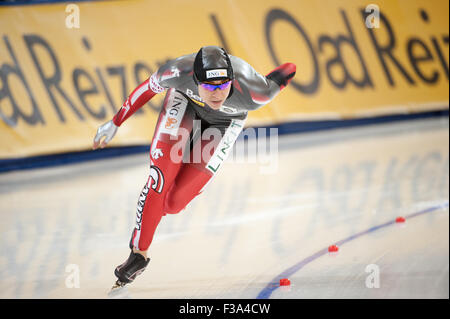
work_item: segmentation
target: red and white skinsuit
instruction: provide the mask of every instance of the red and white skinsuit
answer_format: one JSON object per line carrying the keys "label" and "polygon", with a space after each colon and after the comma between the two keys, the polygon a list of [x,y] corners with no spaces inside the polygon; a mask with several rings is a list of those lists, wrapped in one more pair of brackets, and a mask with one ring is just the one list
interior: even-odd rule
{"label": "red and white skinsuit", "polygon": [[[136,215],[136,225],[132,233],[130,247],[145,251],[149,248],[156,229],[162,217],[167,214],[175,214],[183,210],[190,201],[202,192],[207,183],[212,179],[227,156],[243,127],[248,111],[257,109],[271,101],[290,81],[295,73],[295,65],[287,63],[275,69],[266,76],[259,75],[251,66],[241,59],[230,55],[234,76],[232,91],[220,110],[214,110],[204,103],[199,96],[197,86],[193,78],[193,65],[195,54],[190,54],[168,62],[132,92],[113,119],[114,125],[119,126],[137,110],[154,96],[168,89],[156,126],[150,149],[150,172],[149,177],[139,197]],[[204,138],[208,128],[220,133],[219,138]],[[193,150],[200,149],[202,156],[198,157]]]}

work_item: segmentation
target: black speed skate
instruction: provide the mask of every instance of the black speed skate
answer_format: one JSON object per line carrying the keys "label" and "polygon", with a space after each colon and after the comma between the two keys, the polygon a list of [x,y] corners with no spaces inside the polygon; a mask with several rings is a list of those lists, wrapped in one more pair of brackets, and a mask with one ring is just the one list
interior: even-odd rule
{"label": "black speed skate", "polygon": [[134,281],[135,278],[144,271],[150,260],[150,258],[146,258],[138,253],[134,253],[132,250],[127,260],[122,264],[116,267],[115,272],[114,270],[115,275],[118,279],[112,288],[113,289],[124,286]]}

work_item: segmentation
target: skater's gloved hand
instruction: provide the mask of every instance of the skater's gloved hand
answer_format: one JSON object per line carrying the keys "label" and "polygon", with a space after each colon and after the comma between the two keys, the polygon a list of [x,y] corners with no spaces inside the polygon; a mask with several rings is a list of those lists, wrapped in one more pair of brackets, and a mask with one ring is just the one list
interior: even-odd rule
{"label": "skater's gloved hand", "polygon": [[271,71],[270,73],[266,75],[266,77],[274,81],[280,86],[280,91],[284,88],[289,84],[296,73],[296,65],[292,63],[284,63],[284,64]]}
{"label": "skater's gloved hand", "polygon": [[[94,150],[98,148],[99,146],[103,149],[106,145],[106,144],[110,142],[115,135],[118,128],[119,127],[115,125],[112,120],[110,120],[99,127],[93,142],[93,148]],[[100,142],[104,136],[105,138],[100,144]]]}

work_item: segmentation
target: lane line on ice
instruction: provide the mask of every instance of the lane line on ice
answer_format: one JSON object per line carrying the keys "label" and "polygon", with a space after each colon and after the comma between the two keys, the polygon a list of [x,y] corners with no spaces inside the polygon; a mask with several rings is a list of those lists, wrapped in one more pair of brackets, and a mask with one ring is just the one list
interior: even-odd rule
{"label": "lane line on ice", "polygon": [[[316,252],[312,255],[307,257],[298,263],[294,265],[278,275],[262,290],[261,290],[256,299],[269,299],[271,295],[274,291],[280,287],[279,283],[280,279],[284,278],[288,278],[298,271],[306,265],[317,259],[322,256],[328,254],[328,247]],[[372,227],[364,231],[362,231],[346,238],[335,243],[338,247],[348,242],[373,232],[379,229],[396,224],[395,218],[394,220]],[[406,220],[428,213],[441,209],[450,207],[448,201],[440,205],[434,206],[428,208],[409,215],[404,216]]]}

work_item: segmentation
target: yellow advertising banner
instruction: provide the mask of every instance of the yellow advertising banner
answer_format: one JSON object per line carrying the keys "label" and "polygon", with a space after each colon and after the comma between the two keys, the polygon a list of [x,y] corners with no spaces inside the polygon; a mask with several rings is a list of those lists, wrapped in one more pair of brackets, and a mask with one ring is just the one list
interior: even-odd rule
{"label": "yellow advertising banner", "polygon": [[[131,91],[166,61],[196,51],[203,45],[220,45],[248,62],[261,74],[266,74],[281,63],[290,62],[297,64],[297,73],[290,86],[265,107],[250,113],[248,125],[263,125],[314,119],[342,119],[442,109],[449,109],[449,2],[445,0],[393,0],[368,2],[360,0],[286,0],[270,1],[143,0],[60,3],[0,7],[0,159],[85,150],[89,149],[98,126],[111,119]],[[146,144],[150,142],[163,97],[161,93],[124,123],[111,143],[112,146]]]}

